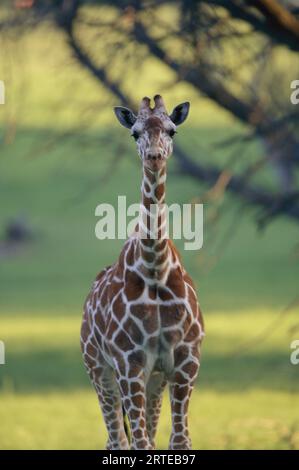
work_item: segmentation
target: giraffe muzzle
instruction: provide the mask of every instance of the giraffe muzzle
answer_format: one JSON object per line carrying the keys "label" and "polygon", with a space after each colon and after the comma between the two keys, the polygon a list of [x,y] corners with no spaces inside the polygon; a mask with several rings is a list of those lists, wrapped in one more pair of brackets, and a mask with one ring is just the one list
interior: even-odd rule
{"label": "giraffe muzzle", "polygon": [[150,153],[146,155],[145,162],[146,166],[153,170],[158,170],[164,165],[166,160],[162,157],[161,153]]}

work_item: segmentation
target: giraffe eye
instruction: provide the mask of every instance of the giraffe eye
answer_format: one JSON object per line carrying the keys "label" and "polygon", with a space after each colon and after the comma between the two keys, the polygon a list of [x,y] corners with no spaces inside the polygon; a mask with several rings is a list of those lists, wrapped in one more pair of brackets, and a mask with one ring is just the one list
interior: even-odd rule
{"label": "giraffe eye", "polygon": [[170,129],[168,133],[170,137],[172,137],[178,132],[176,130],[172,129],[171,130]]}
{"label": "giraffe eye", "polygon": [[139,137],[139,135],[135,130],[132,134],[132,136],[135,140],[136,142]]}

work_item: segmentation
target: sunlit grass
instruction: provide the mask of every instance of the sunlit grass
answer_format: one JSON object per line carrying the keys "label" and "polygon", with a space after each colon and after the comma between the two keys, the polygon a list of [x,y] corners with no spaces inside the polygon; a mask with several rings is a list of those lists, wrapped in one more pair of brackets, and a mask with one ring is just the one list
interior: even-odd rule
{"label": "sunlit grass", "polygon": [[[282,449],[299,449],[299,435],[298,430],[299,412],[286,392],[274,392],[270,393],[257,389],[249,392],[225,394],[211,390],[195,390],[190,408],[190,428],[194,449]],[[93,390],[78,390],[80,391],[55,392],[40,394],[1,395],[1,401],[5,399],[5,406],[1,411],[1,422],[6,424],[0,427],[1,449],[98,449],[105,448],[106,440],[106,433]],[[170,420],[168,399],[166,394],[157,436],[157,447],[161,449],[167,448],[170,431]]]}
{"label": "sunlit grass", "polygon": [[[299,448],[299,409],[295,405],[298,395],[298,373],[289,361],[289,329],[297,318],[294,311],[280,323],[279,331],[269,335],[266,342],[259,342],[258,335],[273,322],[273,316],[276,312],[262,310],[249,313],[244,312],[238,316],[221,312],[211,312],[206,316],[207,336],[203,349],[202,367],[190,406],[190,428],[195,448]],[[20,317],[1,320],[1,334],[5,339],[7,355],[7,364],[1,368],[1,402],[0,419],[5,425],[0,427],[0,448],[52,449],[101,448],[105,447],[106,431],[98,407],[97,399],[84,370],[79,349],[79,318],[58,312],[49,312],[40,317],[24,313]],[[169,397],[165,394],[157,441],[158,448],[166,448],[170,431]]]}

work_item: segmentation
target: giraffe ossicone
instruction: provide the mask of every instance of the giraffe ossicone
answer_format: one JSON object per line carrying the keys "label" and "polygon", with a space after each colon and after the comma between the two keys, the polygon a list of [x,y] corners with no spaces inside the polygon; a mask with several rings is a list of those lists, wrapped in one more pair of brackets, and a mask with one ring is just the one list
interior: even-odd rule
{"label": "giraffe ossicone", "polygon": [[[148,97],[143,98],[137,116],[126,107],[115,107],[115,114],[122,125],[129,129],[137,144],[137,150],[142,162],[143,174],[141,190],[142,194],[139,221],[134,231],[125,244],[117,262],[103,270],[96,278],[85,303],[81,332],[81,345],[85,365],[98,397],[108,432],[107,449],[154,449],[156,432],[161,405],[163,390],[168,382],[170,392],[172,427],[169,449],[191,449],[191,443],[188,430],[188,405],[193,386],[199,370],[200,345],[204,335],[204,325],[194,286],[191,279],[182,265],[180,257],[165,228],[165,192],[167,160],[171,154],[176,127],[185,121],[189,110],[189,103],[183,103],[175,107],[171,114],[167,113],[162,97],[156,94],[153,108]],[[129,418],[131,443],[130,444],[124,425],[124,414]],[[155,235],[152,231],[152,205],[155,205]]]}

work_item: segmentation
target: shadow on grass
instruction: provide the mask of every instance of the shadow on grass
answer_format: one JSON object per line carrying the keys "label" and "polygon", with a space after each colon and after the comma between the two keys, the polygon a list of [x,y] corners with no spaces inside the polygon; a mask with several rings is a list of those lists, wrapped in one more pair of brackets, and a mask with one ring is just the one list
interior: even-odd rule
{"label": "shadow on grass", "polygon": [[[119,150],[120,131],[109,126],[93,132],[67,133],[48,128],[43,129],[29,128],[20,129],[12,144],[2,148],[4,163],[1,167],[1,194],[6,203],[0,212],[2,224],[14,214],[25,214],[29,221],[35,221],[35,230],[41,234],[40,241],[18,257],[2,260],[4,268],[0,274],[1,298],[1,307],[16,311],[56,310],[57,305],[66,305],[71,311],[81,305],[95,276],[105,265],[114,262],[119,255],[120,243],[116,240],[98,241],[94,235],[94,209],[100,201],[116,204],[118,194],[125,194],[129,202],[138,202],[141,176],[141,166],[136,157],[132,158],[133,144],[128,142],[125,152],[126,156],[115,169],[111,178],[106,176],[110,172],[111,159]],[[204,312],[215,310],[232,313],[261,307],[282,308],[296,295],[299,266],[290,255],[290,248],[297,245],[297,229],[283,220],[272,223],[262,238],[256,231],[254,220],[249,214],[242,223],[228,248],[224,250],[215,266],[215,237],[213,233],[216,228],[220,243],[231,224],[230,215],[224,212],[214,229],[208,224],[200,259],[197,252],[182,251],[182,244],[176,243],[182,252],[184,264],[201,290],[200,299]],[[167,185],[167,199],[169,203],[190,201],[203,189],[196,180],[170,174]],[[185,128],[182,145],[188,146],[190,134],[203,146],[209,134],[213,140],[215,127],[208,128]],[[231,213],[239,208],[239,200],[228,199]],[[228,128],[217,129],[217,133],[227,134]],[[104,185],[103,176],[110,183]],[[136,180],[136,185],[127,183]]]}
{"label": "shadow on grass", "polygon": [[[245,354],[233,357],[214,355],[207,355],[203,358],[202,365],[197,385],[202,390],[212,390],[224,392],[240,392],[258,388],[273,391],[283,391],[294,392],[299,391],[299,380],[298,367],[291,365],[288,356],[278,352],[265,352],[257,354]],[[90,388],[89,379],[85,371],[80,352],[71,348],[69,349],[40,350],[7,354],[7,362],[5,366],[1,366],[0,375],[0,389],[13,391],[17,393],[27,392],[31,393],[61,389],[73,391],[77,388]]]}
{"label": "shadow on grass", "polygon": [[299,391],[299,368],[291,364],[288,355],[280,352],[262,352],[260,353],[245,353],[235,356],[207,355],[203,357],[201,369],[199,374],[198,383],[200,388],[209,389],[214,389],[217,391],[230,392],[255,389],[259,388],[271,391],[283,391],[292,392]]}

